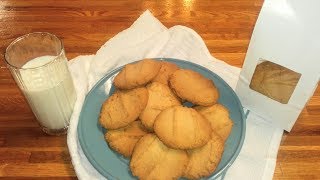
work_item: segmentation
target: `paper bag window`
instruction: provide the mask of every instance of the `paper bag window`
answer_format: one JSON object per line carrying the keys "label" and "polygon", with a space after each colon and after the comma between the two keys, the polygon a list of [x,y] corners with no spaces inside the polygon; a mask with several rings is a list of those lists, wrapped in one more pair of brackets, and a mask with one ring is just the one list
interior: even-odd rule
{"label": "paper bag window", "polygon": [[270,98],[283,104],[287,104],[301,76],[301,74],[282,66],[269,61],[261,60],[260,59],[260,63],[256,67],[249,87],[253,90],[262,94]]}

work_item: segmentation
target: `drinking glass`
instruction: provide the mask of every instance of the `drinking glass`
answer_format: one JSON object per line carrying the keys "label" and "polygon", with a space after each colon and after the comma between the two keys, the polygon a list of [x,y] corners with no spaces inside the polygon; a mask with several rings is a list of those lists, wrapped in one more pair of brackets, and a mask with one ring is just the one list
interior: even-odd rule
{"label": "drinking glass", "polygon": [[44,132],[51,135],[60,135],[66,133],[69,125],[70,116],[71,116],[76,99],[76,94],[73,82],[67,64],[67,60],[62,41],[56,36],[52,34],[44,32],[35,32],[20,37],[13,41],[7,48],[5,54],[5,60],[10,71],[17,84],[23,93],[26,99]]}

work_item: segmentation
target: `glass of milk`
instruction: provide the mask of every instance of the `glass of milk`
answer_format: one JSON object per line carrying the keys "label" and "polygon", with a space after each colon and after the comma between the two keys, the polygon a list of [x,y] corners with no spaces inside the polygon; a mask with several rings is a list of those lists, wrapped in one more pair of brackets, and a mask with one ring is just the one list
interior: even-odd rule
{"label": "glass of milk", "polygon": [[6,48],[5,59],[9,69],[16,82],[25,96],[43,131],[51,135],[60,135],[66,133],[69,125],[69,121],[76,99],[76,94],[72,79],[69,71],[62,41],[57,37],[49,33],[39,32],[34,33],[30,33],[16,39]]}

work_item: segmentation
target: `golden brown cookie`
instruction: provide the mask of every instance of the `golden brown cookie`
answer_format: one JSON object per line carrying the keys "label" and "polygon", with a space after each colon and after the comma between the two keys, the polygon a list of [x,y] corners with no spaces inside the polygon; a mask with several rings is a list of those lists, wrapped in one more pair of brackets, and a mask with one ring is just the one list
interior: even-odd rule
{"label": "golden brown cookie", "polygon": [[146,84],[152,80],[158,73],[161,67],[161,63],[158,61],[151,59],[145,59],[134,63],[125,65],[125,66],[114,79],[114,85],[119,89],[132,89]]}
{"label": "golden brown cookie", "polygon": [[181,69],[176,71],[170,76],[169,81],[169,85],[178,96],[184,100],[186,100],[192,103],[197,105],[208,106],[215,104],[217,102],[219,95],[218,90],[215,86],[212,80],[209,79],[205,77],[199,73],[191,70],[185,69]]}
{"label": "golden brown cookie", "polygon": [[147,86],[148,93],[149,95],[148,102],[146,107],[142,112],[139,117],[141,120],[144,126],[148,128],[149,130],[153,131],[154,120],[161,111],[173,106],[180,105],[182,105],[176,96],[167,85],[157,82],[153,82]]}
{"label": "golden brown cookie", "polygon": [[185,151],[180,150],[172,149],[166,146],[158,139],[156,135],[152,134],[147,134],[140,139],[136,145],[134,149],[130,163],[130,167],[133,175],[137,177],[142,180],[155,180],[153,179],[160,180],[177,179],[182,175],[185,168],[188,162],[188,157]]}
{"label": "golden brown cookie", "polygon": [[137,119],[142,111],[146,106],[148,99],[148,90],[144,87],[142,88],[136,88],[131,90],[117,91],[112,95],[103,103],[102,108],[100,113],[100,117],[99,121],[102,126],[107,129],[115,129],[127,126],[129,124]]}
{"label": "golden brown cookie", "polygon": [[147,129],[140,123],[142,122],[138,120],[131,123],[127,126],[123,128],[112,130],[108,130],[105,135],[105,138],[111,148],[122,155],[126,157],[131,157],[133,150],[135,145],[141,137],[148,133]]}
{"label": "golden brown cookie", "polygon": [[230,118],[228,109],[223,106],[224,105],[219,104],[215,104],[215,105],[207,107],[200,106],[194,107],[196,110],[206,118],[208,119],[211,125],[213,131],[215,131],[223,140],[224,141],[226,140],[231,132],[233,126],[233,122]]}
{"label": "golden brown cookie", "polygon": [[249,87],[254,90],[266,96],[283,104],[287,104],[289,102],[291,95],[292,95],[301,76],[302,75],[287,68],[272,62],[268,61],[264,61],[256,66],[251,82]]}
{"label": "golden brown cookie", "polygon": [[190,149],[200,147],[206,144],[210,139],[212,129],[211,128],[210,124],[206,118],[205,118],[194,109],[180,106],[176,106],[167,109],[161,112],[157,117],[154,124],[154,130],[156,134],[163,143],[172,148],[179,149]]}
{"label": "golden brown cookie", "polygon": [[161,67],[159,72],[156,77],[151,81],[153,82],[157,82],[162,83],[168,85],[168,80],[171,75],[177,70],[180,68],[176,65],[176,64],[164,61],[161,61]]}
{"label": "golden brown cookie", "polygon": [[223,154],[224,149],[224,145],[222,140],[219,135],[213,132],[211,136],[211,140],[204,146],[196,149],[189,150],[187,151],[189,159],[189,161],[183,176],[189,179],[198,179],[202,177],[208,176],[214,172],[220,161]]}

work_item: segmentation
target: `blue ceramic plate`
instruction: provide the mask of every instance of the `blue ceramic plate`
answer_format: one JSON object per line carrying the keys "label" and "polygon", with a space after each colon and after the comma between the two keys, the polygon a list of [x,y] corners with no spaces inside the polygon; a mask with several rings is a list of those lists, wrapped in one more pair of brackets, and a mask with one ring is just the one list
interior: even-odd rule
{"label": "blue ceramic plate", "polygon": [[[109,179],[119,179],[123,180],[132,179],[137,179],[131,175],[129,165],[129,160],[123,157],[109,148],[109,147],[104,139],[104,134],[106,130],[100,126],[98,120],[101,107],[104,101],[113,93],[114,89],[112,83],[114,76],[124,67],[120,67],[106,74],[91,90],[86,97],[80,116],[78,126],[78,135],[80,143],[84,153],[93,166],[104,176]],[[200,73],[209,79],[213,80],[220,93],[219,103],[225,106],[229,109],[231,118],[233,120],[234,124],[232,131],[225,145],[225,150],[221,161],[216,170],[208,179],[214,179],[222,175],[234,161],[238,155],[243,143],[245,132],[245,120],[242,106],[237,96],[230,86],[226,82],[213,72],[203,67],[193,63],[181,60],[164,58],[163,60],[174,63],[182,68],[191,69]]]}

